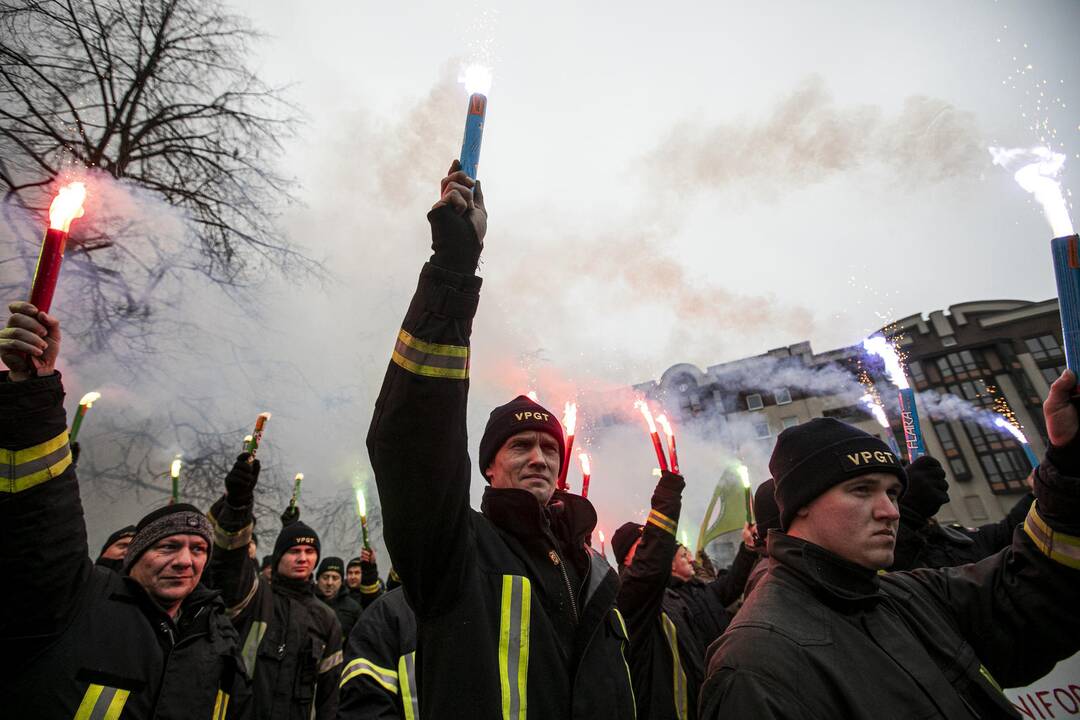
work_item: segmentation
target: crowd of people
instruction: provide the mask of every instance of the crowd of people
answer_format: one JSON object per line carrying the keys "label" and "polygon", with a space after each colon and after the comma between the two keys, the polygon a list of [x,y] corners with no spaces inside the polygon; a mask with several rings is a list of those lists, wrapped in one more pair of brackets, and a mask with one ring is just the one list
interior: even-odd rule
{"label": "crowd of people", "polygon": [[1030,479],[1031,490],[1002,521],[973,530],[944,526],[934,516],[948,498],[946,472],[927,455],[907,464],[875,436],[825,417],[786,429],[778,436],[769,464],[772,477],[754,493],[755,516],[730,567],[717,569],[676,542],[685,479],[673,471],[660,474],[645,524],[626,522],[611,538],[616,568],[591,546],[597,515],[588,499],[556,489],[560,469],[567,460],[563,429],[551,410],[522,395],[491,411],[475,457],[488,486],[476,511],[469,501],[473,468],[466,429],[471,329],[482,283],[476,272],[488,227],[483,193],[454,161],[431,213],[432,249],[396,340],[367,437],[392,568],[384,584],[371,549],[350,560],[323,555],[319,535],[289,507],[271,553],[258,560],[253,528],[260,462],[246,452],[237,458],[212,508],[172,503],[113,533],[92,563],[56,362],[62,344],[59,321],[25,302],[14,302],[0,340],[0,449],[5,473],[0,484],[0,651],[5,689],[4,717],[82,720],[267,718],[271,720],[391,718],[613,719],[846,718],[1019,718],[1001,689],[1033,682],[1080,648],[1080,446],[1075,374],[1066,369],[1043,403],[1050,450]]}

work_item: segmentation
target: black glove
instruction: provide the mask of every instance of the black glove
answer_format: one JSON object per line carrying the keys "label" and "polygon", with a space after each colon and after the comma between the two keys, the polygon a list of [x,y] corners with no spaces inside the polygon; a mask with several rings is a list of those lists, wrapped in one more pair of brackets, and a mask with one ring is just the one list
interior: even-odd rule
{"label": "black glove", "polygon": [[465,215],[459,215],[452,207],[444,205],[430,211],[427,216],[431,226],[433,254],[431,258],[432,264],[456,272],[469,275],[474,273],[477,267],[482,249],[482,244],[472,223]]}
{"label": "black glove", "polygon": [[253,504],[253,494],[261,467],[258,459],[248,463],[249,453],[242,453],[238,457],[233,467],[227,475],[225,480],[227,500],[232,507],[244,507]]}
{"label": "black glove", "polygon": [[280,517],[282,526],[285,527],[299,520],[300,514],[298,506],[290,504],[283,512]]}
{"label": "black glove", "polygon": [[946,473],[939,461],[925,454],[907,466],[908,487],[900,499],[901,520],[909,525],[922,526],[937,513],[941,506],[949,501]]}
{"label": "black glove", "polygon": [[77,467],[81,450],[80,444],[77,441],[70,444],[70,449],[72,457],[72,466]]}

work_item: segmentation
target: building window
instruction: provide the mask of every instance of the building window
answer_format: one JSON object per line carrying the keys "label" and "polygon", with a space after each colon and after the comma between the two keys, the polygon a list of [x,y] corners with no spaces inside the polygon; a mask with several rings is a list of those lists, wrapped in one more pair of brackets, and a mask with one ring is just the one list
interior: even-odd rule
{"label": "building window", "polygon": [[1022,491],[1027,487],[1023,481],[1031,469],[1023,453],[1017,450],[1004,450],[996,452],[979,455],[979,460],[993,493],[1004,493]]}
{"label": "building window", "polygon": [[946,454],[951,456],[952,453],[959,452],[959,448],[951,429],[947,422],[940,422],[936,421],[932,423],[941,444]]}
{"label": "building window", "polygon": [[799,423],[798,416],[790,416],[781,418],[782,428],[785,429],[795,426]]}
{"label": "building window", "polygon": [[764,407],[762,397],[760,394],[754,393],[746,396],[746,403],[748,410],[753,411],[760,410]]}
{"label": "building window", "polygon": [[936,358],[935,362],[943,378],[947,381],[957,376],[963,378],[969,373],[977,373],[981,370],[983,359],[981,355],[969,350],[962,350]]}
{"label": "building window", "polygon": [[950,459],[949,460],[949,465],[955,478],[959,481],[965,481],[971,479],[971,472],[966,462],[961,455]]}
{"label": "building window", "polygon": [[1060,376],[1064,372],[1065,366],[1063,365],[1055,365],[1055,366],[1040,368],[1041,375],[1048,385],[1053,384]]}
{"label": "building window", "polygon": [[965,506],[972,520],[986,520],[988,517],[985,507],[980,497],[973,495],[969,495],[964,497]]}
{"label": "building window", "polygon": [[1062,351],[1055,337],[1051,335],[1044,335],[1025,339],[1025,343],[1029,351],[1036,360],[1044,360],[1061,357]]}
{"label": "building window", "polygon": [[768,420],[757,422],[754,423],[754,428],[755,434],[758,439],[765,439],[771,437],[771,431]]}
{"label": "building window", "polygon": [[914,381],[919,384],[925,384],[927,380],[920,361],[914,360],[909,362],[907,366],[908,372]]}
{"label": "building window", "polygon": [[945,347],[951,347],[957,344],[955,337],[951,336],[945,336],[941,338],[942,345]]}
{"label": "building window", "polygon": [[971,441],[973,447],[976,453],[981,455],[992,450],[1001,450],[1006,448],[1004,443],[1005,439],[999,431],[985,428],[977,422],[970,420],[964,420],[963,424]]}
{"label": "building window", "polygon": [[987,387],[983,379],[950,384],[945,386],[946,391],[950,394],[968,401],[973,404],[983,407],[992,407],[994,402],[994,397]]}
{"label": "building window", "polygon": [[784,405],[792,402],[792,398],[790,392],[787,388],[782,388],[774,391],[774,397],[777,405]]}

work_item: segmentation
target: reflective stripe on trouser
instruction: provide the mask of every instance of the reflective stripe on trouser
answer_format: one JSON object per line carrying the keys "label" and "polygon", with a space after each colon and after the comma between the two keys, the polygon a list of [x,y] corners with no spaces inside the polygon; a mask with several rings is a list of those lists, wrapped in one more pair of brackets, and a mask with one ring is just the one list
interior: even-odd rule
{"label": "reflective stripe on trouser", "polygon": [[267,623],[260,621],[254,621],[250,628],[242,649],[242,655],[249,677],[254,677],[255,665],[259,646],[267,630]]}
{"label": "reflective stripe on trouser", "polygon": [[398,673],[400,684],[401,699],[406,720],[415,720],[419,719],[418,696],[415,678],[415,651],[401,657],[398,664]]}
{"label": "reflective stripe on trouser", "polygon": [[74,716],[74,720],[118,720],[120,714],[129,695],[130,691],[96,684],[91,684],[88,688],[81,703]]}
{"label": "reflective stripe on trouser", "polygon": [[394,694],[399,694],[399,682],[398,673],[392,669],[384,668],[364,658],[356,658],[346,665],[342,673],[342,678],[339,687],[343,686],[350,680],[358,676],[365,675],[370,677],[385,689]]}
{"label": "reflective stripe on trouser", "polygon": [[216,695],[214,709],[210,720],[225,720],[230,695],[220,688]]}
{"label": "reflective stripe on trouser", "polygon": [[667,614],[662,612],[661,617],[664,633],[668,643],[673,663],[673,689],[675,712],[675,717],[679,720],[684,720],[688,717],[687,710],[688,703],[687,692],[687,678],[682,667],[679,653],[676,627]]}
{"label": "reflective stripe on trouser", "polygon": [[62,474],[72,462],[67,431],[66,430],[49,440],[34,446],[16,451],[0,448],[0,492],[7,493],[21,492]]}
{"label": "reflective stripe on trouser", "polygon": [[531,583],[528,578],[515,575],[503,575],[500,626],[499,657],[503,720],[524,720],[527,716],[527,683],[529,650]]}

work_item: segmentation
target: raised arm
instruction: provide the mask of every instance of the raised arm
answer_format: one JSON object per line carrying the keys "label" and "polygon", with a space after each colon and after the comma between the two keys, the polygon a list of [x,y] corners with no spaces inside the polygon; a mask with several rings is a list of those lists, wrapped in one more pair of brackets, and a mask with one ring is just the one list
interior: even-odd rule
{"label": "raised arm", "polygon": [[62,632],[76,608],[81,589],[91,575],[84,516],[68,440],[63,387],[55,366],[60,344],[59,321],[23,301],[10,304],[11,314],[5,328],[0,331],[0,358],[10,371],[0,374],[0,531],[0,577],[4,577],[4,591],[0,593],[0,641],[9,662],[28,658]]}
{"label": "raised arm", "polygon": [[676,531],[681,511],[681,494],[686,482],[680,475],[664,471],[652,495],[651,509],[638,546],[627,568],[621,575],[621,582],[616,604],[626,620],[631,642],[632,652],[636,651],[635,644],[640,644],[658,618],[664,594],[671,577],[673,561],[677,550]]}
{"label": "raised arm", "polygon": [[363,609],[367,608],[384,593],[384,586],[379,577],[375,551],[371,549],[363,549],[360,554],[361,562],[360,604]]}
{"label": "raised arm", "polygon": [[434,613],[456,601],[473,542],[468,516],[471,463],[468,454],[466,420],[471,327],[482,280],[474,275],[487,225],[481,192],[472,192],[473,181],[460,172],[456,162],[442,184],[442,197],[427,216],[432,230],[433,256],[421,271],[418,285],[396,341],[366,440],[382,506],[385,541],[412,605],[418,614]]}
{"label": "raised arm", "polygon": [[234,619],[249,606],[256,593],[260,580],[248,556],[248,546],[254,530],[254,518],[253,514],[254,492],[260,469],[260,462],[256,459],[249,463],[249,454],[245,453],[239,456],[225,479],[226,492],[212,507],[208,515],[214,530],[215,545],[209,569],[209,585],[221,591],[230,615]]}

